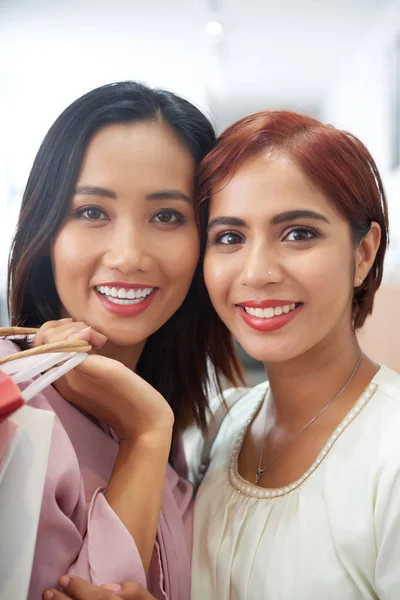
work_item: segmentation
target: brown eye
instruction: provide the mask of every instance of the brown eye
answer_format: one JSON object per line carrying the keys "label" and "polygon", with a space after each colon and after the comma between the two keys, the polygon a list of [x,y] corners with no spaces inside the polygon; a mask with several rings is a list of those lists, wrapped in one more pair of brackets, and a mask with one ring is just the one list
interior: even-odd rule
{"label": "brown eye", "polygon": [[161,212],[156,215],[156,220],[157,218],[159,222],[165,223],[169,223],[173,219],[173,215],[171,213],[165,212]]}
{"label": "brown eye", "polygon": [[297,242],[307,241],[316,237],[317,237],[316,233],[312,230],[307,228],[299,228],[301,227],[291,230],[285,238],[286,241]]}
{"label": "brown eye", "polygon": [[96,220],[100,219],[102,215],[101,211],[100,211],[96,209],[89,209],[86,211],[86,215],[88,219],[92,220]]}
{"label": "brown eye", "polygon": [[174,210],[166,209],[157,212],[151,219],[153,222],[165,224],[171,224],[175,225],[184,222],[185,220],[184,216],[180,213]]}
{"label": "brown eye", "polygon": [[98,207],[93,206],[91,207],[87,207],[80,209],[77,213],[77,217],[80,218],[91,221],[107,220],[108,216],[104,212],[103,210]]}
{"label": "brown eye", "polygon": [[243,239],[240,235],[234,232],[225,232],[216,236],[214,242],[218,244],[225,245],[234,245],[242,243]]}

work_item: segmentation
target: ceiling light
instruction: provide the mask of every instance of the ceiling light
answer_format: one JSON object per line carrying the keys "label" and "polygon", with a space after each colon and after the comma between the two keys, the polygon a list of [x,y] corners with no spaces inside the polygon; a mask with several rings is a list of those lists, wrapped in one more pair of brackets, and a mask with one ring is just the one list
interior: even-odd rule
{"label": "ceiling light", "polygon": [[223,31],[223,27],[221,23],[217,21],[211,21],[206,24],[205,29],[208,34],[216,36],[220,35]]}

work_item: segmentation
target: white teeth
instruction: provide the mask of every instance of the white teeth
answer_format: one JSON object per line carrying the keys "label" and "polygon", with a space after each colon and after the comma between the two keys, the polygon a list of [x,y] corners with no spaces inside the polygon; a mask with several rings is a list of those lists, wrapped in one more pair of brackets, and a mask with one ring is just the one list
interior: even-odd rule
{"label": "white teeth", "polygon": [[140,303],[143,300],[139,299],[130,300],[126,299],[114,298],[110,296],[107,299],[111,302],[115,304],[124,305],[131,305]]}
{"label": "white teeth", "polygon": [[289,305],[278,306],[274,308],[270,307],[265,309],[257,308],[252,308],[244,306],[245,311],[250,315],[255,317],[268,319],[275,316],[279,316],[283,314],[286,314],[295,309],[296,305],[297,304],[293,303]]}
{"label": "white teeth", "polygon": [[135,304],[140,302],[154,291],[155,288],[150,287],[148,288],[130,288],[102,286],[96,286],[96,290],[101,294],[106,296],[108,300],[116,304]]}

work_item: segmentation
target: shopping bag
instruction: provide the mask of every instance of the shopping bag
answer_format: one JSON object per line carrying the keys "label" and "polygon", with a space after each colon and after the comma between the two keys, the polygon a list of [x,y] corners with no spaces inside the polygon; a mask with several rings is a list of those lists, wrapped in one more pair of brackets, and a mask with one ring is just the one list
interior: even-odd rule
{"label": "shopping bag", "polygon": [[8,418],[17,426],[17,437],[11,441],[12,446],[0,480],[0,600],[26,600],[28,592],[41,505],[54,419],[53,412],[33,408],[25,404],[21,409]]}
{"label": "shopping bag", "polygon": [[[54,420],[54,413],[29,406],[26,402],[57,379],[82,362],[91,348],[85,341],[72,342],[40,346],[0,358],[0,600],[26,600],[28,592],[41,505]],[[0,336],[33,334],[37,330],[8,329],[0,328]]]}

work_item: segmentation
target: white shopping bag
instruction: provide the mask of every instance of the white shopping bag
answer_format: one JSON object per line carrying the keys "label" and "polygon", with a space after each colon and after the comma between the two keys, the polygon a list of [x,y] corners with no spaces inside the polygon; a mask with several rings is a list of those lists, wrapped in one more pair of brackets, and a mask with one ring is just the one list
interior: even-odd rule
{"label": "white shopping bag", "polygon": [[18,427],[16,440],[13,439],[14,447],[7,463],[3,467],[0,483],[0,600],[26,600],[28,591],[45,478],[54,419],[53,412],[41,410],[25,405],[10,417]]}
{"label": "white shopping bag", "polygon": [[[91,349],[86,342],[78,342],[49,345],[0,358],[0,574],[0,600],[26,600],[28,593],[39,519],[54,421],[54,412],[38,409],[25,404],[43,389],[65,374],[83,361]],[[63,352],[58,350],[59,346],[68,351]],[[19,384],[25,384],[23,389],[19,389]],[[51,353],[41,353],[47,350]]]}

